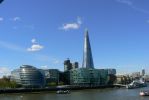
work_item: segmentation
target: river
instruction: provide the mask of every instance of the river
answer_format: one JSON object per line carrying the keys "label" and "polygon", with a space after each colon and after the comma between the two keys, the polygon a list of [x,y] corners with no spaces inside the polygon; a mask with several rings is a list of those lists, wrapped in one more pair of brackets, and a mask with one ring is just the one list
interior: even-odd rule
{"label": "river", "polygon": [[50,92],[34,93],[28,93],[22,94],[24,93],[18,94],[0,94],[0,100],[149,100],[149,96],[144,97],[140,96],[139,97],[139,92],[142,90],[149,90],[149,87],[145,87],[145,88],[132,89],[118,88],[99,89],[93,89],[83,90],[79,90],[71,91],[71,93],[69,94],[57,94],[54,92]]}

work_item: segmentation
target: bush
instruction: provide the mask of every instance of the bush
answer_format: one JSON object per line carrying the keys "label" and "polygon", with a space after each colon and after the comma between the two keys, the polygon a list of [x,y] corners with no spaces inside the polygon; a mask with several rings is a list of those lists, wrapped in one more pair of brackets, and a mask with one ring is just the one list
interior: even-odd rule
{"label": "bush", "polygon": [[49,81],[48,86],[56,86],[57,85],[56,82],[50,82]]}
{"label": "bush", "polygon": [[18,84],[14,81],[10,81],[9,79],[3,78],[1,79],[0,80],[0,88],[17,88],[22,86]]}

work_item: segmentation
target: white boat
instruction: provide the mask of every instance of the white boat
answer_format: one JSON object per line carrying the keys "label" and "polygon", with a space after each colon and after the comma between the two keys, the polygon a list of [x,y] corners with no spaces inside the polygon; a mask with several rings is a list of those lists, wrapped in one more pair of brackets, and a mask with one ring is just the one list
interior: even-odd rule
{"label": "white boat", "polygon": [[68,90],[59,90],[55,93],[60,94],[70,94],[70,91]]}
{"label": "white boat", "polygon": [[144,82],[139,80],[134,80],[133,82],[127,85],[126,86],[127,89],[131,89],[143,87],[146,87],[148,85]]}
{"label": "white boat", "polygon": [[140,94],[140,96],[149,96],[149,91],[141,91]]}

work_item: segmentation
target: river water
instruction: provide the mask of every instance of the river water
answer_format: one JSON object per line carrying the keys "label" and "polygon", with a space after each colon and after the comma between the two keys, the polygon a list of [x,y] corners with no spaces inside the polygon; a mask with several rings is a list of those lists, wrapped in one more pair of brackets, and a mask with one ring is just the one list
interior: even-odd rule
{"label": "river water", "polygon": [[54,92],[50,92],[34,93],[30,93],[22,94],[24,93],[18,94],[0,94],[0,100],[149,100],[149,96],[144,97],[140,96],[139,97],[139,92],[142,90],[149,90],[149,87],[145,87],[145,88],[132,89],[118,88],[99,89],[93,89],[83,90],[79,90],[71,91],[71,93],[69,94],[57,94]]}

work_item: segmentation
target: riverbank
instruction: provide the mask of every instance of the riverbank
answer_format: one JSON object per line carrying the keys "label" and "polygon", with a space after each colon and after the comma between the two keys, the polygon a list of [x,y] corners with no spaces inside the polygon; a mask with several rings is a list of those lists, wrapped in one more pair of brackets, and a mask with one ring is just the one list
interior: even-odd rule
{"label": "riverbank", "polygon": [[106,88],[111,88],[118,87],[120,86],[112,85],[106,85],[102,86],[90,87],[85,87],[71,86],[61,86],[55,87],[41,88],[22,88],[8,89],[0,89],[0,94],[11,93],[28,93],[33,92],[31,93],[38,92],[47,92],[61,90],[76,90],[91,89],[98,89],[103,88],[101,89]]}

